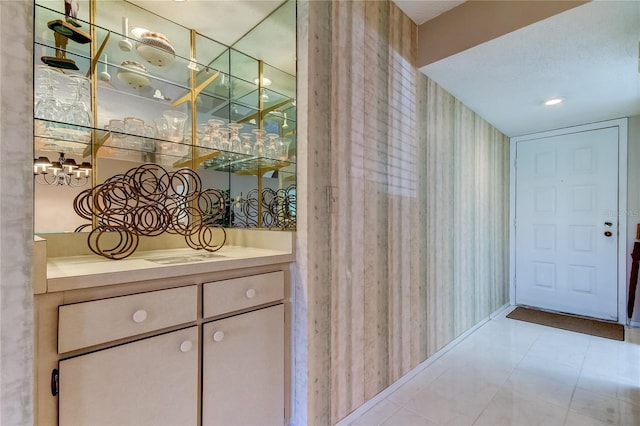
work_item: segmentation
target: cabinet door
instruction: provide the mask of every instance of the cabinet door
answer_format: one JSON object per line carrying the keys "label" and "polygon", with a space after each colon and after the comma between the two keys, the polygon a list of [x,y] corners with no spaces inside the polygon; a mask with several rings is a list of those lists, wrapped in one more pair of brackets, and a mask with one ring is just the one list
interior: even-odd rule
{"label": "cabinet door", "polygon": [[59,366],[60,374],[59,425],[137,425],[176,425],[184,426],[197,424],[198,374],[198,335],[197,326],[181,330],[61,361]]}
{"label": "cabinet door", "polygon": [[203,425],[211,426],[218,425],[283,425],[284,419],[284,311],[283,304],[263,309],[205,324],[203,331]]}

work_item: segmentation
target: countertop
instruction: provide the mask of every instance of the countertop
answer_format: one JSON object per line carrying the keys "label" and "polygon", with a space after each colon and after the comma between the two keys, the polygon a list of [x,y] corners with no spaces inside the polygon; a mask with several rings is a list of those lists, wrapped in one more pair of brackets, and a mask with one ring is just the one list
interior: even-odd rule
{"label": "countertop", "polygon": [[[184,248],[156,249],[136,252],[123,260],[112,260],[92,254],[53,256],[40,255],[35,257],[35,264],[46,262],[46,277],[41,277],[42,284],[36,286],[37,276],[34,282],[34,293],[48,293],[109,285],[206,273],[292,262],[295,260],[293,246],[286,243],[287,239],[292,242],[292,232],[287,235],[261,234],[268,235],[273,244],[265,243],[263,237],[255,238],[250,233],[234,239],[244,245],[226,245],[214,252]],[[247,244],[255,240],[257,247]]]}

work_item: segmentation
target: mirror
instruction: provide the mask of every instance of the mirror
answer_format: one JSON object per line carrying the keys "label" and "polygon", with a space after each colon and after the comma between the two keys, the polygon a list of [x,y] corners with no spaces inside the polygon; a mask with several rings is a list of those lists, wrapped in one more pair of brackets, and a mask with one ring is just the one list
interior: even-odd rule
{"label": "mirror", "polygon": [[[53,165],[64,153],[64,161],[74,160],[76,164],[92,164],[91,176],[82,183],[72,173],[66,178],[53,178],[52,168],[34,160],[35,186],[35,232],[39,234],[84,231],[91,229],[73,210],[73,200],[83,190],[145,162],[155,162],[170,171],[182,167],[195,167],[205,187],[218,189],[226,195],[229,210],[221,222],[225,226],[295,229],[296,93],[296,1],[188,3],[106,0],[97,2],[81,1],[77,21],[88,33],[95,24],[93,46],[68,43],[65,53],[80,70],[60,71],[42,64],[39,57],[57,55],[52,33],[46,24],[53,19],[64,19],[63,0],[36,0],[34,60],[35,103],[51,97],[66,109],[73,99],[79,99],[91,114],[91,85],[81,86],[72,76],[83,75],[90,69],[92,52],[99,51],[95,68],[95,119],[85,124],[35,112],[34,159],[46,158]],[[209,135],[212,120],[222,120],[228,139],[233,136],[229,124],[237,122],[243,125],[236,136],[250,135],[252,146],[256,141],[255,131],[263,130],[265,150],[256,155],[230,150],[215,150],[202,143]],[[160,136],[157,122],[169,110],[186,116],[181,139],[168,144],[165,135]],[[191,106],[190,98],[177,106],[172,103],[190,91],[192,69],[197,83],[205,86]],[[135,33],[143,26],[155,33],[151,50]],[[217,16],[226,21],[217,26],[210,18],[202,22],[204,17]],[[95,6],[95,21],[90,24],[89,3]],[[180,23],[163,17],[179,17]],[[173,12],[176,7],[183,8],[181,13]],[[257,77],[262,70],[262,81]]]}

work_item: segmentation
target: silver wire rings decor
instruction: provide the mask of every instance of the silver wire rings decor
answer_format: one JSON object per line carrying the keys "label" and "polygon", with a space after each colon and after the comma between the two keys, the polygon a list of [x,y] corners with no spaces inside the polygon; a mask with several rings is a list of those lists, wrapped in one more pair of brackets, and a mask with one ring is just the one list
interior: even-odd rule
{"label": "silver wire rings decor", "polygon": [[88,220],[97,219],[97,224],[88,235],[88,245],[93,253],[111,259],[123,259],[134,253],[137,248],[140,236],[158,236],[165,232],[182,235],[189,247],[197,250],[202,249],[212,252],[219,250],[226,241],[226,231],[219,224],[225,213],[226,204],[221,192],[215,189],[202,189],[201,179],[195,171],[185,168],[170,173],[157,164],[143,164],[124,173],[113,176],[101,184],[83,191],[74,198],[74,209],[79,216]]}

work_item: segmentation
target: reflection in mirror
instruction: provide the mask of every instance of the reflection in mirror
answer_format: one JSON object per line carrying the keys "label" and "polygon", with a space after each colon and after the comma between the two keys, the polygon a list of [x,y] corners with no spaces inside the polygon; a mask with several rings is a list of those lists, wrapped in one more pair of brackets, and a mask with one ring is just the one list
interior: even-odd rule
{"label": "reflection in mirror", "polygon": [[[263,227],[275,229],[295,229],[296,93],[296,2],[292,0],[282,2],[272,1],[255,26],[230,47],[218,42],[216,34],[190,32],[189,27],[201,31],[202,26],[196,22],[172,22],[173,17],[145,10],[145,2],[128,2],[120,0],[80,1],[82,26],[91,27],[89,5],[95,5],[95,46],[68,43],[67,54],[80,69],[76,72],[64,72],[42,65],[38,58],[42,55],[54,56],[53,37],[45,23],[59,15],[63,0],[36,0],[34,39],[34,96],[38,106],[34,128],[34,165],[40,156],[55,164],[61,153],[78,164],[92,164],[92,174],[85,186],[39,184],[34,169],[35,217],[34,228],[36,233],[74,232],[91,230],[73,210],[73,200],[83,190],[144,163],[156,163],[171,172],[181,167],[192,167],[199,173],[205,188],[219,189],[227,199],[228,213],[214,224],[235,227]],[[48,113],[71,109],[55,107],[74,101],[85,106],[89,118],[81,123],[75,119],[62,119]],[[91,67],[91,56],[103,44],[105,49],[97,57],[97,74],[79,96],[80,80],[68,79],[69,74],[86,75]],[[190,91],[191,70],[196,70],[195,86],[215,77],[195,99],[176,105],[172,103]],[[134,33],[137,26],[160,34],[152,37],[158,51],[150,49],[141,40],[150,38]],[[168,111],[185,118],[175,136],[168,127]],[[238,1],[233,6],[245,11],[249,2]],[[219,138],[214,145],[215,121],[220,128]],[[147,2],[148,7],[159,8],[166,7],[159,2]],[[183,7],[197,9],[201,5],[185,3]],[[234,123],[242,124],[234,138]],[[190,44],[195,48],[196,58],[191,57]]]}

